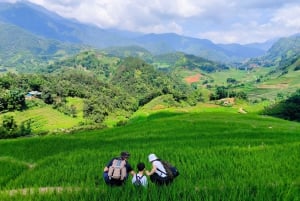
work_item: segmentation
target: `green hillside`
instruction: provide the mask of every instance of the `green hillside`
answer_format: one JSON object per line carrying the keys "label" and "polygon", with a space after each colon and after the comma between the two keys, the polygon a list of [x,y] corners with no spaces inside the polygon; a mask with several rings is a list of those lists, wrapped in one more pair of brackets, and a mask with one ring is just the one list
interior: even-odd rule
{"label": "green hillside", "polygon": [[[194,70],[197,69],[206,72],[213,72],[219,70],[223,70],[228,69],[228,66],[206,59],[194,55],[188,54],[181,52],[174,52],[176,53],[171,53],[153,56],[153,65],[157,66],[159,69],[164,70],[174,71],[175,69],[179,67],[183,67],[190,70]],[[163,69],[165,68],[170,68],[168,69]]]}
{"label": "green hillside", "polygon": [[69,132],[75,128],[83,125],[88,121],[83,118],[83,100],[78,98],[68,98],[67,105],[75,105],[77,112],[77,117],[72,117],[52,108],[52,106],[41,103],[43,101],[35,100],[30,100],[28,104],[37,104],[38,106],[33,107],[27,110],[21,111],[17,111],[0,114],[0,121],[2,122],[4,116],[13,116],[18,126],[22,122],[23,122],[29,119],[31,120],[31,124],[32,134],[43,134],[54,133]]}
{"label": "green hillside", "polygon": [[74,45],[72,44],[59,42],[59,41],[42,38],[32,34],[18,27],[12,25],[6,24],[0,21],[0,39],[1,43],[0,50],[0,66],[6,67],[15,68],[20,72],[35,72],[46,66],[49,62],[53,60],[57,60],[65,57],[71,55],[75,54],[81,51],[85,46]]}
{"label": "green hillside", "polygon": [[[189,111],[165,112],[154,113],[143,117],[138,115],[126,126],[117,128],[93,131],[85,131],[72,135],[60,135],[43,137],[27,138],[0,141],[0,196],[2,201],[17,200],[158,200],[274,200],[294,200],[300,196],[299,154],[300,146],[300,124],[264,116],[259,116],[254,113],[240,114],[235,109],[201,105]],[[122,150],[128,150],[131,154],[130,162],[134,168],[138,162],[142,161],[146,163],[146,169],[150,168],[147,158],[148,154],[155,153],[160,157],[173,163],[180,170],[180,175],[171,186],[159,188],[151,183],[146,191],[139,191],[132,186],[129,180],[123,188],[111,188],[105,185],[101,175],[104,166],[113,156],[117,156]]]}

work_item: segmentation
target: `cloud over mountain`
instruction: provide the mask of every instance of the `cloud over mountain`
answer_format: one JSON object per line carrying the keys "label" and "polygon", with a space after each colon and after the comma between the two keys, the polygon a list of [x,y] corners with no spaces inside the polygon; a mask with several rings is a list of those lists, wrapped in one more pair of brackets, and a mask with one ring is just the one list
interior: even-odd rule
{"label": "cloud over mountain", "polygon": [[183,35],[201,38],[206,38],[218,43],[228,43],[237,42],[242,43],[261,42],[271,38],[291,35],[300,31],[300,2],[297,0],[267,0],[263,1],[257,0],[248,1],[230,0],[214,0],[208,1],[186,0],[154,0],[150,1],[130,0],[38,0],[27,0],[43,6],[65,17],[74,18],[80,21],[91,23],[103,28],[116,28],[138,32],[151,33],[169,33],[171,32]]}

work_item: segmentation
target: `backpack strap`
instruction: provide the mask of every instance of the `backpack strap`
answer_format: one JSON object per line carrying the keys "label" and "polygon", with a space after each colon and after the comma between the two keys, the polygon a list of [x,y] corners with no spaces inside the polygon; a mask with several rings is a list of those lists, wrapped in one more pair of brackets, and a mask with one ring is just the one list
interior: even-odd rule
{"label": "backpack strap", "polygon": [[158,168],[156,168],[156,169],[165,175],[168,176],[166,172],[163,171]]}
{"label": "backpack strap", "polygon": [[141,179],[142,179],[144,175],[143,174],[140,178],[137,173],[136,175],[136,182],[135,183],[139,185],[142,185]]}

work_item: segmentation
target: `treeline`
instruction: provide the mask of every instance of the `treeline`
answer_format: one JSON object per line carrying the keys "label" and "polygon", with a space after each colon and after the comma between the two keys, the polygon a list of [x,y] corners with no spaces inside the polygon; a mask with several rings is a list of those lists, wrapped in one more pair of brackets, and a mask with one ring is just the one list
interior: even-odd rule
{"label": "treeline", "polygon": [[300,122],[300,89],[299,89],[294,93],[290,96],[290,97],[285,100],[280,101],[280,102],[267,107],[264,109],[263,114],[277,117],[289,120],[296,121]]}
{"label": "treeline", "polygon": [[[242,91],[237,91],[229,87],[221,86],[217,86],[219,87],[216,87],[215,93],[211,93],[209,98],[211,99],[209,100],[217,100],[225,98],[237,98],[247,100],[248,97],[246,93]],[[229,81],[228,79],[227,81]]]}

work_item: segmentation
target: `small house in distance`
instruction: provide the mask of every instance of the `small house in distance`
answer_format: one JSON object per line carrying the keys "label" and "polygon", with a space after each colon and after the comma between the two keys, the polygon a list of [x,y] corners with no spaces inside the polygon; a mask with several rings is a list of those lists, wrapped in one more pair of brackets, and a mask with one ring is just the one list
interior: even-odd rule
{"label": "small house in distance", "polygon": [[34,98],[41,98],[41,95],[42,93],[38,91],[31,91],[27,93],[25,97],[26,99],[30,100]]}

